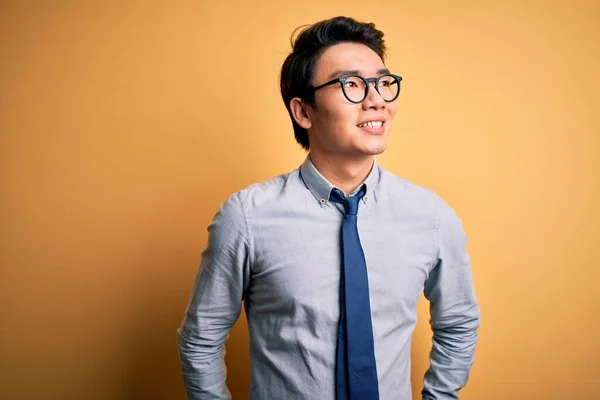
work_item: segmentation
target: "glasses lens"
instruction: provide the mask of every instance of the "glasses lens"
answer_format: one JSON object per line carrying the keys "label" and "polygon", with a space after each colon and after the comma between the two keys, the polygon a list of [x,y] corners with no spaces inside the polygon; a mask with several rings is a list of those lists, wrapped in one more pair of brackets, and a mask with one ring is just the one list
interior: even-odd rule
{"label": "glasses lens", "polygon": [[355,76],[350,76],[345,79],[343,85],[343,89],[346,96],[350,101],[355,102],[360,102],[364,100],[366,92],[366,85],[364,80],[359,77]]}
{"label": "glasses lens", "polygon": [[384,75],[379,79],[378,88],[379,92],[383,99],[387,101],[392,101],[397,97],[400,90],[400,83],[398,79],[391,75]]}

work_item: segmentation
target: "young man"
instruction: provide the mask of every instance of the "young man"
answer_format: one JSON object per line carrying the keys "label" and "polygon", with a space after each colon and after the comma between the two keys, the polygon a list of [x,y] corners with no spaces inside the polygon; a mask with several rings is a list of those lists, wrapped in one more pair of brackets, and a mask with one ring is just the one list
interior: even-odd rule
{"label": "young man", "polygon": [[384,152],[396,112],[401,78],[385,69],[383,33],[372,25],[341,17],[316,23],[299,34],[281,70],[281,93],[293,124],[296,139],[309,153],[304,163],[294,171],[237,192],[223,204],[209,228],[209,236],[185,320],[179,331],[179,346],[185,386],[190,400],[228,399],[230,395],[225,385],[224,343],[244,304],[249,325],[252,372],[250,399],[296,399],[411,400],[410,360],[411,340],[417,317],[416,306],[422,292],[430,302],[433,345],[423,391],[423,399],[457,399],[459,390],[466,384],[476,345],[479,314],[462,225],[452,209],[433,193],[391,174],[375,163],[374,156]]}

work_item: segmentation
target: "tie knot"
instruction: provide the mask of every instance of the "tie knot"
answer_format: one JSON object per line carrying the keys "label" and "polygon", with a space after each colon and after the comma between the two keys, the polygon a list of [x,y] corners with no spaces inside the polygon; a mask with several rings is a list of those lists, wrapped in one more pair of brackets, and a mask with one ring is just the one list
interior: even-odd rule
{"label": "tie knot", "polygon": [[338,189],[332,189],[330,196],[330,200],[344,205],[346,213],[346,215],[357,215],[359,202],[363,197],[366,193],[366,187],[363,185],[358,193],[353,196],[345,197],[343,193]]}

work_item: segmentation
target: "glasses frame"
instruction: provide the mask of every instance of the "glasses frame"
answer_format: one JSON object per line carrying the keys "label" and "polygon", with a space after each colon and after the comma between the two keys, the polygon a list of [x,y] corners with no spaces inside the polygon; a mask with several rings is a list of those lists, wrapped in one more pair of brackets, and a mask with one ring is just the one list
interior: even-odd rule
{"label": "glasses frame", "polygon": [[[385,102],[390,103],[396,100],[400,93],[402,77],[391,73],[387,73],[377,77],[365,78],[359,75],[348,75],[334,79],[316,87],[311,88],[313,93],[320,89],[333,84],[340,83],[344,95],[347,100],[355,104],[359,104],[365,101],[368,97],[371,85],[370,84],[371,82],[375,83],[374,87],[377,92],[382,98]],[[355,101],[350,99],[346,93],[345,86],[345,81],[350,78],[358,78],[362,80],[365,84],[366,89],[364,97],[359,101]],[[381,94],[379,90],[379,82],[385,77],[391,77],[395,78],[398,82],[398,90],[394,98],[390,100],[386,100]]]}

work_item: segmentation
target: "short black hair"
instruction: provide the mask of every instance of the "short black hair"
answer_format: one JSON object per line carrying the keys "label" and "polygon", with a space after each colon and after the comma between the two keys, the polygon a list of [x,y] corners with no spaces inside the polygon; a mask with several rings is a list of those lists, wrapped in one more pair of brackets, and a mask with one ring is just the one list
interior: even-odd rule
{"label": "short black hair", "polygon": [[[309,151],[309,139],[307,131],[296,123],[292,115],[290,103],[293,98],[298,97],[314,105],[314,93],[312,89],[312,81],[314,77],[317,62],[319,58],[327,48],[340,43],[360,43],[369,47],[384,61],[386,49],[383,38],[383,32],[375,28],[374,23],[367,23],[359,22],[351,18],[340,16],[318,22],[312,25],[301,27],[295,30],[291,40],[292,50],[283,63],[280,76],[280,87],[282,98],[292,121],[296,141],[305,149]],[[295,39],[294,35],[300,28],[303,28]]]}

